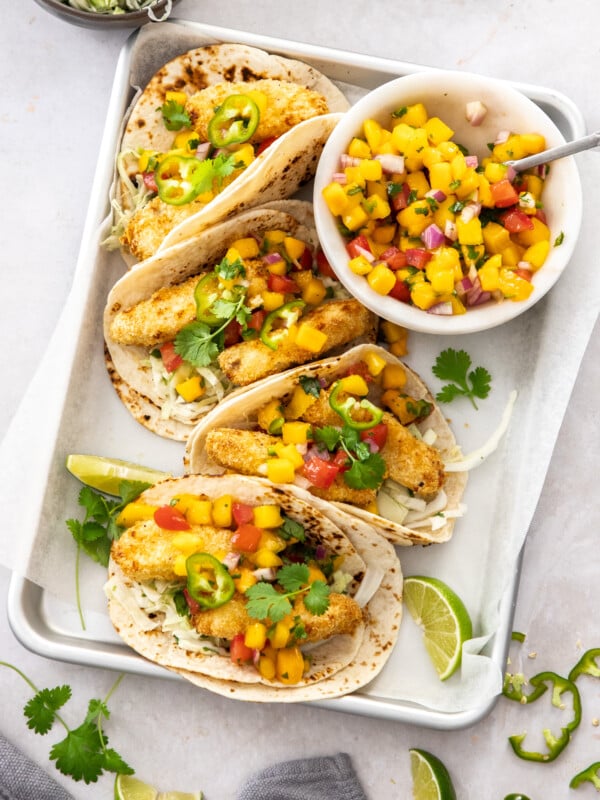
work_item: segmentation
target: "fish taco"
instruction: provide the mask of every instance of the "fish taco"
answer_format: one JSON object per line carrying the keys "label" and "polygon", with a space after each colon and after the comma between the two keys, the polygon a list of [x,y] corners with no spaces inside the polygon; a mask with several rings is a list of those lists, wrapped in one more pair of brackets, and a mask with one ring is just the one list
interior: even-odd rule
{"label": "fish taco", "polygon": [[393,547],[365,523],[332,507],[328,515],[313,507],[310,495],[273,486],[266,480],[240,476],[188,477],[162,480],[126,507],[117,521],[124,531],[112,544],[108,580],[105,587],[111,621],[122,639],[142,656],[210,690],[242,699],[285,702],[339,696],[364,686],[383,668],[396,642],[402,611],[402,572]]}
{"label": "fish taco", "polygon": [[109,374],[121,399],[138,421],[162,436],[184,441],[198,421],[218,403],[233,392],[296,365],[306,363],[361,341],[372,341],[376,335],[377,317],[349,295],[320,257],[311,203],[289,199],[251,210],[164,251],[124,275],[110,291],[104,315],[104,333]]}
{"label": "fish taco", "polygon": [[320,153],[332,129],[350,104],[343,94],[326,76],[308,64],[241,44],[210,44],[184,53],[165,64],[151,79],[133,105],[126,124],[117,159],[116,196],[113,200],[114,224],[106,245],[120,247],[129,263],[147,259],[160,248],[168,247],[248,208],[273,200],[289,197],[313,176]]}
{"label": "fish taco", "polygon": [[343,354],[289,370],[247,391],[243,398],[232,397],[204,418],[187,440],[185,462],[190,472],[208,474],[236,473],[265,476],[275,484],[298,486],[312,495],[320,508],[330,502],[370,523],[392,543],[406,545],[445,542],[451,537],[456,519],[464,513],[462,498],[467,480],[454,435],[429,390],[416,373],[383,348],[370,344],[355,346]]}

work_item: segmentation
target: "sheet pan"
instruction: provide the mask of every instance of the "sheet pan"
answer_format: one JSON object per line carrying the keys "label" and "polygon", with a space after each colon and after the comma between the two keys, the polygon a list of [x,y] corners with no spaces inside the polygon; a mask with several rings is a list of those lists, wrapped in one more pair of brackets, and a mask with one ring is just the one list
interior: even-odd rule
{"label": "sheet pan", "polygon": [[[118,61],[76,275],[86,284],[88,305],[71,323],[74,340],[70,359],[66,359],[59,378],[63,401],[55,404],[56,412],[47,422],[55,432],[38,456],[46,467],[46,478],[32,486],[36,516],[41,517],[61,492],[76,493],[71,477],[64,474],[64,455],[69,452],[94,452],[144,463],[174,472],[181,472],[180,447],[151,435],[131,420],[107,384],[97,346],[97,324],[108,289],[124,268],[117,255],[99,250],[97,231],[107,213],[114,152],[117,147],[122,116],[133,94],[129,82],[130,60],[136,33],[126,43]],[[9,621],[14,632],[24,646],[41,655],[58,660],[175,680],[179,679],[140,658],[121,643],[101,609],[86,612],[86,631],[82,630],[76,608],[15,573],[11,581],[8,602]],[[244,43],[311,63],[336,81],[359,94],[397,76],[428,69],[424,66],[329,49],[178,20],[174,21],[212,40]],[[361,694],[314,704],[322,707],[449,730],[469,726],[490,712],[496,698],[485,697],[473,706],[456,711],[439,711],[408,701]],[[543,87],[514,84],[545,110],[568,139],[583,135],[586,129],[578,108],[565,96]],[[502,671],[505,662],[519,580],[520,560],[517,556],[513,574],[501,597],[498,629],[483,650]],[[95,566],[83,565],[82,582],[88,597],[101,597],[103,577]],[[408,562],[410,572],[426,571],[424,549],[419,553],[399,552],[403,563]],[[87,381],[78,380],[77,367],[86,359]],[[503,460],[490,469],[505,469]],[[99,420],[97,425],[90,426],[89,419]],[[426,348],[426,359],[434,351]]]}

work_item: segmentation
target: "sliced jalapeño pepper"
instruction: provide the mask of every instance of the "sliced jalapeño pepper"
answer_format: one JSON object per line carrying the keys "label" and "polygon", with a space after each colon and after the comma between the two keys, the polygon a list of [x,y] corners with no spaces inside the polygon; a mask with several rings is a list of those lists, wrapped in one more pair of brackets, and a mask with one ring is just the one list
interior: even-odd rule
{"label": "sliced jalape\u00f1o pepper", "polygon": [[569,692],[572,696],[572,706],[573,718],[561,728],[561,733],[557,737],[548,729],[543,729],[543,735],[548,748],[546,753],[525,750],[522,745],[527,733],[510,736],[509,741],[516,755],[525,760],[540,762],[550,762],[557,758],[570,741],[571,734],[578,726],[581,720],[581,702],[578,689],[572,681],[547,670],[538,674],[529,679],[529,684],[533,687],[533,691],[528,694],[523,693],[520,688],[512,694],[503,693],[508,697],[517,700],[524,705],[534,702],[545,693],[550,685],[552,689],[552,705],[558,708],[563,708],[562,694]]}
{"label": "sliced jalape\u00f1o pepper", "polygon": [[573,667],[568,676],[570,681],[574,681],[582,674],[587,674],[593,677],[600,677],[600,668],[596,660],[600,655],[600,648],[594,648],[585,652],[574,667]]}
{"label": "sliced jalape\u00f1o pepper", "polygon": [[[271,349],[276,350],[282,339],[288,334],[290,326],[296,322],[306,304],[303,300],[298,299],[289,302],[269,313],[265,319],[260,332],[260,340]],[[277,326],[280,321],[283,325]]]}
{"label": "sliced jalape\u00f1o pepper", "polygon": [[187,558],[186,562],[187,580],[187,588],[191,596],[202,608],[209,609],[217,608],[228,602],[232,597],[235,590],[234,581],[226,568],[220,561],[210,554],[206,553],[195,553]]}
{"label": "sliced jalape\u00f1o pepper", "polygon": [[214,115],[209,122],[207,130],[207,137],[212,145],[219,148],[241,143],[248,141],[257,129],[260,116],[259,108],[252,98],[243,94],[228,96],[217,109]]}
{"label": "sliced jalape\u00f1o pepper", "polygon": [[192,201],[201,191],[201,180],[205,178],[206,168],[206,163],[193,157],[188,157],[177,155],[170,155],[160,162],[155,171],[155,180],[160,199],[172,205],[183,205]]}
{"label": "sliced jalape\u00f1o pepper", "polygon": [[591,782],[598,792],[600,790],[600,777],[598,773],[600,769],[600,762],[595,762],[574,776],[569,783],[569,788],[576,788],[584,782]]}
{"label": "sliced jalape\u00f1o pepper", "polygon": [[[352,397],[348,397],[342,401],[338,398],[343,386],[343,382],[338,379],[334,384],[329,396],[329,404],[332,409],[337,412],[346,425],[356,430],[366,430],[372,428],[381,422],[384,412],[368,400],[363,398],[359,401]],[[371,415],[369,419],[362,421],[355,420],[352,415],[352,410],[355,407],[368,411]]]}
{"label": "sliced jalape\u00f1o pepper", "polygon": [[220,296],[220,282],[219,277],[215,272],[211,272],[202,277],[198,282],[194,291],[194,297],[196,305],[196,317],[199,322],[203,322],[211,326],[219,324],[223,320],[210,311],[214,303]]}

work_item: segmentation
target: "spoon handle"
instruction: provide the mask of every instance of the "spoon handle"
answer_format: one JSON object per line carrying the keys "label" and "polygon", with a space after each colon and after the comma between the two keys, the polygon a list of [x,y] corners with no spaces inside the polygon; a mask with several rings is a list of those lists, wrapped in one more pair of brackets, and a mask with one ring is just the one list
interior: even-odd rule
{"label": "spoon handle", "polygon": [[524,170],[567,156],[595,147],[600,145],[600,131],[575,140],[524,158],[505,162],[508,165],[513,167],[516,171]]}

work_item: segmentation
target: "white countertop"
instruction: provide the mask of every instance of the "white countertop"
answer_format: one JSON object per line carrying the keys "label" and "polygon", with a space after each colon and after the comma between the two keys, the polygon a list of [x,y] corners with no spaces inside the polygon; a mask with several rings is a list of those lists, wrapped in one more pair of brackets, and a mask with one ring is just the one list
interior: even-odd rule
{"label": "white countertop", "polygon": [[[112,744],[135,768],[139,777],[165,789],[204,789],[207,800],[231,798],[254,770],[290,758],[348,752],[369,798],[408,797],[411,785],[408,748],[422,746],[439,756],[451,771],[459,798],[501,800],[507,793],[520,791],[533,799],[569,797],[569,778],[599,758],[600,693],[596,679],[585,678],[581,684],[584,713],[580,727],[566,752],[553,764],[530,764],[514,757],[506,737],[526,729],[529,718],[519,706],[501,698],[489,717],[464,731],[442,732],[310,707],[242,704],[201,692],[184,683],[127,676],[109,705],[113,713],[107,727]],[[3,157],[0,223],[3,300],[0,329],[5,348],[0,436],[4,434],[45,348],[67,295],[76,262],[116,60],[128,31],[95,32],[66,24],[41,10],[32,0],[20,0],[3,8],[0,60],[4,88],[0,126]],[[600,129],[596,76],[600,68],[600,5],[594,0],[525,0],[490,4],[465,0],[434,0],[418,5],[379,0],[325,4],[314,0],[255,3],[182,0],[175,16],[225,27],[444,68],[457,68],[555,89],[572,99],[583,114],[588,132]],[[527,542],[514,627],[527,633],[527,653],[538,653],[531,673],[547,668],[565,675],[585,649],[600,646],[594,568],[600,569],[597,541],[600,520],[597,487],[600,459],[598,407],[600,344],[597,325],[576,383]],[[10,574],[0,568],[0,659],[20,667],[39,687],[70,683],[74,695],[65,716],[78,725],[91,697],[104,697],[116,677],[109,671],[46,660],[22,647],[9,628],[5,611]],[[15,672],[0,670],[1,731],[68,788],[76,798],[112,797],[112,776],[103,777],[95,787],[78,784],[60,775],[47,759],[56,731],[43,738],[28,731],[22,710],[30,692]],[[586,785],[580,796],[591,796],[592,788]]]}

